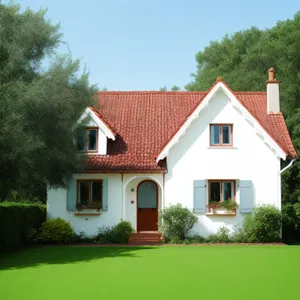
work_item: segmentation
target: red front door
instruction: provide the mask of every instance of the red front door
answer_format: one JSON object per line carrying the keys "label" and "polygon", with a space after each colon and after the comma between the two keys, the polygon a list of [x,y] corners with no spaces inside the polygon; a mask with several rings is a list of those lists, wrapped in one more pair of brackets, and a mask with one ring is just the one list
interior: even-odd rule
{"label": "red front door", "polygon": [[158,189],[156,183],[152,181],[143,181],[138,185],[137,192],[137,231],[158,231]]}

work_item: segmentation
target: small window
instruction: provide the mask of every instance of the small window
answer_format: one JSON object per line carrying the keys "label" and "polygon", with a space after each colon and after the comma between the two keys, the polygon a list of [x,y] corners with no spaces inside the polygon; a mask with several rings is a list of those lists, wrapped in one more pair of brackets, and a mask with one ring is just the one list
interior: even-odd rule
{"label": "small window", "polygon": [[235,198],[235,181],[231,180],[210,180],[209,183],[209,202],[221,202],[229,200],[234,200]]}
{"label": "small window", "polygon": [[210,145],[213,146],[231,146],[232,144],[232,125],[230,124],[211,124],[210,127]]}
{"label": "small window", "polygon": [[97,129],[89,129],[87,130],[88,138],[88,146],[87,150],[90,151],[96,151],[97,149]]}
{"label": "small window", "polygon": [[98,129],[96,128],[86,128],[88,129],[84,129],[78,132],[77,139],[77,150],[83,152],[97,152],[98,150]]}
{"label": "small window", "polygon": [[101,208],[102,206],[102,182],[101,180],[95,181],[89,181],[86,180],[82,181],[77,181],[77,206],[80,208],[88,208],[92,207]]}

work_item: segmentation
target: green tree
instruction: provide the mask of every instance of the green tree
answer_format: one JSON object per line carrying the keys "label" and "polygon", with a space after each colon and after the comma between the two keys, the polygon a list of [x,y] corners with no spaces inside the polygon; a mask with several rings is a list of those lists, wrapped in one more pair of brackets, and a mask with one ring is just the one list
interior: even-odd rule
{"label": "green tree", "polygon": [[177,92],[175,91],[180,91],[180,87],[176,85],[175,85],[171,87],[171,91]]}
{"label": "green tree", "polygon": [[159,89],[161,91],[167,91],[167,86],[164,86]]}
{"label": "green tree", "polygon": [[[172,86],[170,90],[175,92],[176,91],[180,91],[180,87],[176,85]],[[168,91],[168,89],[166,85],[162,87],[158,90],[163,91]]]}
{"label": "green tree", "polygon": [[[79,61],[72,61],[69,56],[60,57],[55,54],[55,49],[61,42],[62,36],[59,32],[59,26],[51,24],[45,17],[46,10],[35,12],[28,9],[20,13],[20,6],[13,4],[6,5],[0,4],[0,126],[1,130],[0,139],[0,199],[4,198],[12,191],[19,191],[35,195],[38,189],[44,190],[46,183],[52,186],[64,186],[71,173],[82,167],[84,157],[76,155],[74,137],[79,126],[77,120],[87,106],[93,103],[93,99],[96,89],[88,84],[88,73],[78,75],[79,67]],[[42,69],[42,62],[46,58],[52,61],[47,69]]]}
{"label": "green tree", "polygon": [[[215,81],[217,76],[221,76],[234,91],[266,91],[265,82],[267,78],[267,70],[271,67],[275,67],[276,73],[276,78],[282,81],[280,87],[281,110],[284,115],[297,152],[300,150],[300,51],[300,12],[298,12],[292,20],[280,21],[274,27],[264,30],[260,30],[254,27],[234,34],[230,36],[226,35],[221,41],[212,41],[209,46],[196,54],[197,68],[197,72],[193,75],[193,80],[185,88],[190,91],[207,90]],[[293,167],[283,175],[283,202],[285,206],[288,202],[297,212],[300,201],[300,162],[296,161]],[[295,213],[298,219],[294,221],[300,224],[300,214]],[[285,161],[282,166],[286,165]]]}

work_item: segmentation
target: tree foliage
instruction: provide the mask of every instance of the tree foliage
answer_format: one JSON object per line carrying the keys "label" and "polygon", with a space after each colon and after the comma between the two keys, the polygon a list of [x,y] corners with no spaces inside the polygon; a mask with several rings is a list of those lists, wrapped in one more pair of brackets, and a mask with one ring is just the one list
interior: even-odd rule
{"label": "tree foliage", "polygon": [[[30,193],[36,191],[37,187],[44,187],[46,183],[55,186],[63,186],[71,173],[82,167],[83,157],[77,156],[74,144],[74,135],[78,126],[77,122],[79,117],[87,106],[92,104],[95,87],[89,85],[87,72],[79,76],[79,60],[74,61],[68,56],[58,56],[55,52],[56,47],[61,43],[62,36],[59,32],[59,25],[53,25],[45,18],[46,10],[35,12],[28,9],[20,13],[20,7],[13,4],[6,5],[0,4],[0,126],[1,130],[0,141],[0,198],[4,199],[11,190],[25,191]],[[43,68],[42,64],[46,58],[51,62],[48,68]]]}
{"label": "tree foliage", "polygon": [[[207,90],[215,81],[218,76],[222,77],[234,91],[266,91],[265,82],[267,78],[267,70],[271,67],[275,67],[276,73],[276,79],[281,80],[280,89],[281,110],[285,117],[295,148],[299,154],[300,148],[300,33],[300,12],[298,12],[292,20],[280,21],[273,27],[269,29],[263,30],[253,27],[247,30],[241,31],[231,35],[227,35],[220,41],[212,41],[209,46],[196,54],[197,66],[197,70],[196,74],[192,74],[193,80],[185,88],[190,91]],[[284,205],[288,203],[292,206],[295,211],[295,224],[300,224],[300,214],[296,213],[300,204],[300,162],[296,161],[293,167],[286,172],[282,177],[283,187],[283,201]]]}
{"label": "tree foliage", "polygon": [[[175,91],[180,91],[180,87],[176,85],[173,85],[170,90],[170,91],[177,92]],[[158,90],[163,91],[168,91],[168,89],[166,85],[162,87]]]}

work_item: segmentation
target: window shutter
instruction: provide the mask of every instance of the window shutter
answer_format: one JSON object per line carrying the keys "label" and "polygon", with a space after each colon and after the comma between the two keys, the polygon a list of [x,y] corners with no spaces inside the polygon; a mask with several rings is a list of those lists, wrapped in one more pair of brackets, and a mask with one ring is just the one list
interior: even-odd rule
{"label": "window shutter", "polygon": [[194,212],[199,213],[205,213],[206,211],[206,181],[204,180],[194,180],[193,185],[193,192]]}
{"label": "window shutter", "polygon": [[102,210],[104,211],[108,211],[108,179],[103,179],[102,184]]}
{"label": "window shutter", "polygon": [[239,189],[240,187],[240,212],[243,213],[252,213],[253,209],[253,186],[252,181],[248,180],[240,180]]}
{"label": "window shutter", "polygon": [[72,211],[76,210],[76,179],[72,178],[71,178],[68,183],[67,192],[67,209],[68,211]]}

